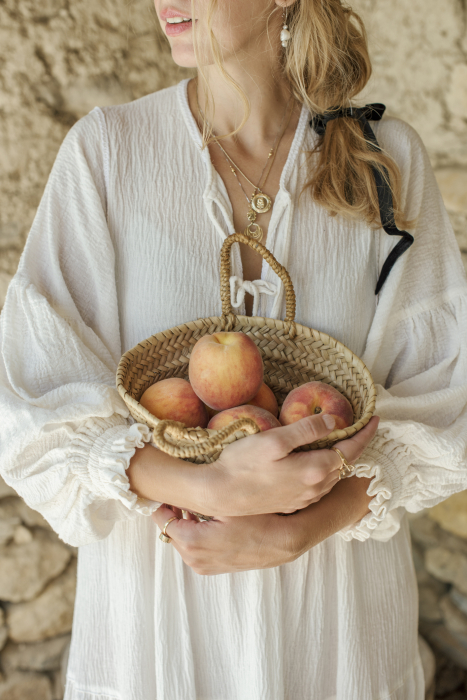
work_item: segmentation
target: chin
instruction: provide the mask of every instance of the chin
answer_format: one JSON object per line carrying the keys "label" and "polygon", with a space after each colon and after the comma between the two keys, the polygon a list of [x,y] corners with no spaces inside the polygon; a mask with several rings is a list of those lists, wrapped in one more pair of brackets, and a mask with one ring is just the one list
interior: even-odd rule
{"label": "chin", "polygon": [[171,53],[173,61],[179,66],[185,68],[196,68],[197,64],[195,54],[192,46],[187,46],[175,45],[171,47]]}

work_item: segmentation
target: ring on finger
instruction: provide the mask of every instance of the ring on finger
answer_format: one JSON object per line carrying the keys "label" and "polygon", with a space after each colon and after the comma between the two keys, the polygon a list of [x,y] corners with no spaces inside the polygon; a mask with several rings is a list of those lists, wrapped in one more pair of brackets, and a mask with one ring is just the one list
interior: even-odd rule
{"label": "ring on finger", "polygon": [[350,477],[354,474],[355,470],[355,466],[347,462],[345,457],[340,450],[336,447],[332,447],[331,449],[336,452],[341,459],[341,464],[339,470],[339,480]]}
{"label": "ring on finger", "polygon": [[171,537],[167,535],[166,529],[169,523],[176,519],[179,519],[175,516],[173,516],[165,523],[159,536],[159,538],[162,542],[166,543],[170,543],[173,539]]}

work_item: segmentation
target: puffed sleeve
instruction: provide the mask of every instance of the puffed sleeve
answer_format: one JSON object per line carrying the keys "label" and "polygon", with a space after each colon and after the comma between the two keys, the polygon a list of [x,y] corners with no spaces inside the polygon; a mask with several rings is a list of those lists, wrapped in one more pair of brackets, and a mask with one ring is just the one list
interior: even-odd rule
{"label": "puffed sleeve", "polygon": [[136,449],[149,440],[148,427],[134,422],[115,388],[115,374],[121,351],[113,245],[106,220],[104,114],[96,109],[72,128],[61,147],[49,179],[15,276],[10,284],[0,322],[0,473],[29,506],[42,514],[63,541],[77,547],[107,537],[116,521],[148,515],[160,504],[139,498],[130,491],[126,470]]}
{"label": "puffed sleeve", "polygon": [[[467,285],[459,250],[425,149],[418,136],[409,126],[398,120],[389,120],[386,125],[382,121],[378,135],[379,142],[393,155],[401,169],[407,218],[417,220],[411,230],[416,242],[397,262],[380,293],[373,323],[369,334],[363,359],[371,371],[378,390],[376,413],[381,419],[377,435],[356,463],[358,477],[372,478],[368,491],[371,497],[370,513],[355,525],[338,533],[347,540],[372,538],[387,541],[398,531],[404,509],[413,513],[432,506],[467,487]],[[381,233],[380,266],[395,243],[390,237]]]}

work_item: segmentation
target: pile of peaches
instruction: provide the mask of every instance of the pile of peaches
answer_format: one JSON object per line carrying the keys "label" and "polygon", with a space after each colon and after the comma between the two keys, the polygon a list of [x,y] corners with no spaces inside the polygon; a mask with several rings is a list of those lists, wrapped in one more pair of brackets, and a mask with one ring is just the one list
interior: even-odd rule
{"label": "pile of peaches", "polygon": [[253,419],[261,431],[290,424],[307,416],[323,413],[332,415],[336,422],[335,429],[343,429],[353,424],[353,412],[350,402],[340,392],[329,385],[321,382],[309,382],[295,388],[286,396],[279,415],[279,407],[274,393],[263,381],[263,363],[261,354],[254,342],[242,332],[218,332],[211,335],[206,335],[197,341],[192,351],[189,363],[189,381],[181,378],[171,378],[162,380],[149,387],[140,398],[140,404],[156,417],[162,420],[179,421],[187,427],[197,427],[219,430],[236,420],[244,417]]}

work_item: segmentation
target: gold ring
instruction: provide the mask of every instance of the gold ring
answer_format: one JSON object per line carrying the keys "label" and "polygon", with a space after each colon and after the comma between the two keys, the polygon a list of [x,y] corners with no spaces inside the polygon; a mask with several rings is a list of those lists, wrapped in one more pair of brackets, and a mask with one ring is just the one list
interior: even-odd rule
{"label": "gold ring", "polygon": [[166,523],[162,529],[162,533],[165,537],[169,537],[170,541],[172,539],[167,533],[167,525],[173,521],[171,520],[178,520],[177,516],[175,514],[173,517],[168,519]]}
{"label": "gold ring", "polygon": [[172,540],[173,539],[161,532],[159,536],[159,538],[162,542],[166,543],[170,543]]}
{"label": "gold ring", "polygon": [[355,466],[347,462],[346,458],[338,448],[332,447],[331,449],[336,452],[341,459],[342,460],[341,465],[339,469],[339,480],[350,477],[354,474],[355,470]]}

